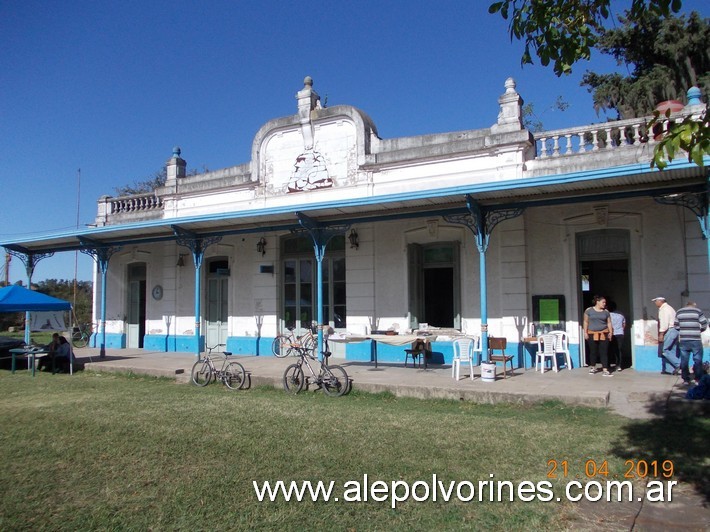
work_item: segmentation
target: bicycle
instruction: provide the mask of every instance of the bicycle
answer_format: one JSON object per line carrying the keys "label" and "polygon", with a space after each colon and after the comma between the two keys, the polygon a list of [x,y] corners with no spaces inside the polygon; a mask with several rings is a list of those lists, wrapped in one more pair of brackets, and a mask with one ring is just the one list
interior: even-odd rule
{"label": "bicycle", "polygon": [[81,348],[85,347],[88,343],[91,336],[91,324],[83,324],[76,327],[74,327],[71,338],[72,345],[77,348]]}
{"label": "bicycle", "polygon": [[[320,364],[320,370],[317,375],[308,360],[319,361],[310,351],[300,347],[293,347],[299,357],[299,361],[287,367],[284,373],[283,382],[285,391],[295,394],[299,393],[304,387],[312,383],[320,387],[326,395],[336,397],[344,395],[350,389],[350,381],[345,369],[337,365],[328,365],[327,360],[331,353],[327,349],[327,340],[326,349],[322,354],[324,359]],[[303,369],[304,363],[311,375],[306,376]]]}
{"label": "bicycle", "polygon": [[293,355],[297,355],[296,351],[302,348],[314,353],[317,346],[317,338],[314,336],[315,332],[314,327],[312,327],[299,337],[294,334],[294,327],[288,327],[289,334],[280,334],[276,336],[272,343],[272,353],[278,358],[284,358]]}
{"label": "bicycle", "polygon": [[[244,367],[239,363],[235,361],[228,362],[232,353],[224,350],[221,355],[212,355],[213,350],[224,346],[224,344],[219,344],[207,348],[208,352],[205,357],[196,361],[191,370],[191,380],[196,386],[204,387],[214,380],[219,380],[231,390],[235,390],[243,388],[246,382],[246,373]],[[220,369],[214,362],[221,359],[223,360]]]}

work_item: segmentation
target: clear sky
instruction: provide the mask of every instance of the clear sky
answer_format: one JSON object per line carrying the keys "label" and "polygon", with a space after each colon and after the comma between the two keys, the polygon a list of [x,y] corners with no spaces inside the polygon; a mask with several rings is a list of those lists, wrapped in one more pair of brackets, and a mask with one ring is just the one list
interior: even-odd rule
{"label": "clear sky", "polygon": [[[295,95],[308,74],[326,106],[345,104],[360,108],[373,119],[382,138],[491,127],[495,123],[506,77],[513,77],[525,102],[532,102],[546,130],[606,120],[594,113],[590,94],[578,84],[585,69],[606,73],[616,68],[612,60],[595,55],[590,63],[578,63],[572,76],[557,78],[550,67],[520,65],[522,44],[510,41],[505,20],[486,11],[492,0],[333,1],[312,3],[286,0],[231,1],[131,0],[0,0],[0,183],[4,205],[0,212],[0,240],[75,228],[94,221],[98,197],[115,194],[114,188],[152,177],[172,154],[172,146],[179,145],[189,168],[212,170],[249,162],[253,136],[267,120],[297,113]],[[39,262],[33,280],[74,278],[75,253],[63,253]],[[93,260],[79,253],[78,279],[90,281]],[[710,9],[705,0],[683,0],[684,11],[696,10],[707,16]],[[23,265],[13,258],[9,281],[27,280]],[[558,95],[571,105],[565,112],[553,109]]]}

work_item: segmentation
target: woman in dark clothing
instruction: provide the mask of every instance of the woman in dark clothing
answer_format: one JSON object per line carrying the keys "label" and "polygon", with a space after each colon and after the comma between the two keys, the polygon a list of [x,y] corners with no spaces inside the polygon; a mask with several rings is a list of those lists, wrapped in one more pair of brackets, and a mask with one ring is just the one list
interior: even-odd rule
{"label": "woman in dark clothing", "polygon": [[588,342],[589,348],[590,368],[589,373],[592,374],[596,373],[596,365],[600,358],[603,371],[603,375],[611,377],[613,375],[609,372],[608,353],[609,343],[612,337],[613,332],[610,314],[606,307],[606,299],[602,296],[594,296],[593,301],[594,305],[586,309],[584,313],[583,323],[584,337]]}

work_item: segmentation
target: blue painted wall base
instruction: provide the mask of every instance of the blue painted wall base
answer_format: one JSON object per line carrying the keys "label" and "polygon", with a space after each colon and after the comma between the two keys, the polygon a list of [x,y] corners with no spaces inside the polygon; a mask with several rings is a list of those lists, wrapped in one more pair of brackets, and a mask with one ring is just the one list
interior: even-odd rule
{"label": "blue painted wall base", "polygon": [[[225,350],[237,355],[250,356],[273,356],[272,349],[273,337],[228,337]],[[144,338],[144,349],[152,351],[195,353],[195,341],[194,335],[175,336],[167,337],[147,334]],[[661,362],[657,355],[658,351],[656,346],[638,346],[634,347],[635,358],[634,370],[645,372],[661,372]],[[505,351],[507,355],[513,355],[513,367],[518,368],[533,368],[535,363],[535,347],[528,344],[509,342]],[[345,356],[347,361],[374,362],[373,341],[345,344]],[[404,364],[405,356],[404,350],[408,345],[396,346],[378,343],[376,347],[378,363]],[[427,363],[451,365],[453,356],[453,347],[450,341],[435,342],[431,343],[431,353]],[[126,348],[126,334],[106,334],[106,347],[116,349]],[[573,369],[580,367],[579,352],[579,345],[573,344],[570,348]],[[91,337],[89,346],[99,347],[100,336],[95,334]],[[200,337],[200,352],[204,351],[204,337]],[[557,362],[561,367],[564,363],[564,357],[560,355]],[[704,360],[708,360],[708,349],[704,348]]]}

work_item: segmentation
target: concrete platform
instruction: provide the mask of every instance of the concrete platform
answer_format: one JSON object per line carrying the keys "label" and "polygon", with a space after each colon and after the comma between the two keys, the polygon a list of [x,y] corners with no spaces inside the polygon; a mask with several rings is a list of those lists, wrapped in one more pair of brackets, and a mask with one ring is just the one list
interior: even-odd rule
{"label": "concrete platform", "polygon": [[[679,389],[680,377],[627,370],[614,373],[613,378],[605,377],[600,373],[589,375],[587,368],[541,373],[532,370],[516,369],[513,375],[505,379],[499,374],[494,382],[484,382],[480,377],[479,368],[474,368],[474,380],[470,379],[465,368],[459,381],[452,379],[450,366],[430,366],[426,369],[381,363],[376,369],[372,363],[350,362],[340,359],[332,359],[331,363],[343,365],[351,379],[353,389],[375,393],[388,391],[398,396],[422,398],[441,398],[472,401],[482,403],[510,403],[525,404],[554,400],[573,405],[608,408],[619,414],[634,419],[646,419],[662,415],[668,408],[704,408],[706,402],[684,400],[685,389]],[[195,355],[134,350],[107,350],[106,357],[99,358],[97,349],[85,348],[75,350],[79,359],[89,371],[128,372],[173,378],[180,382],[189,383],[191,368],[195,360]],[[250,377],[252,386],[267,384],[281,389],[284,369],[295,360],[250,356],[232,356],[244,366]]]}

